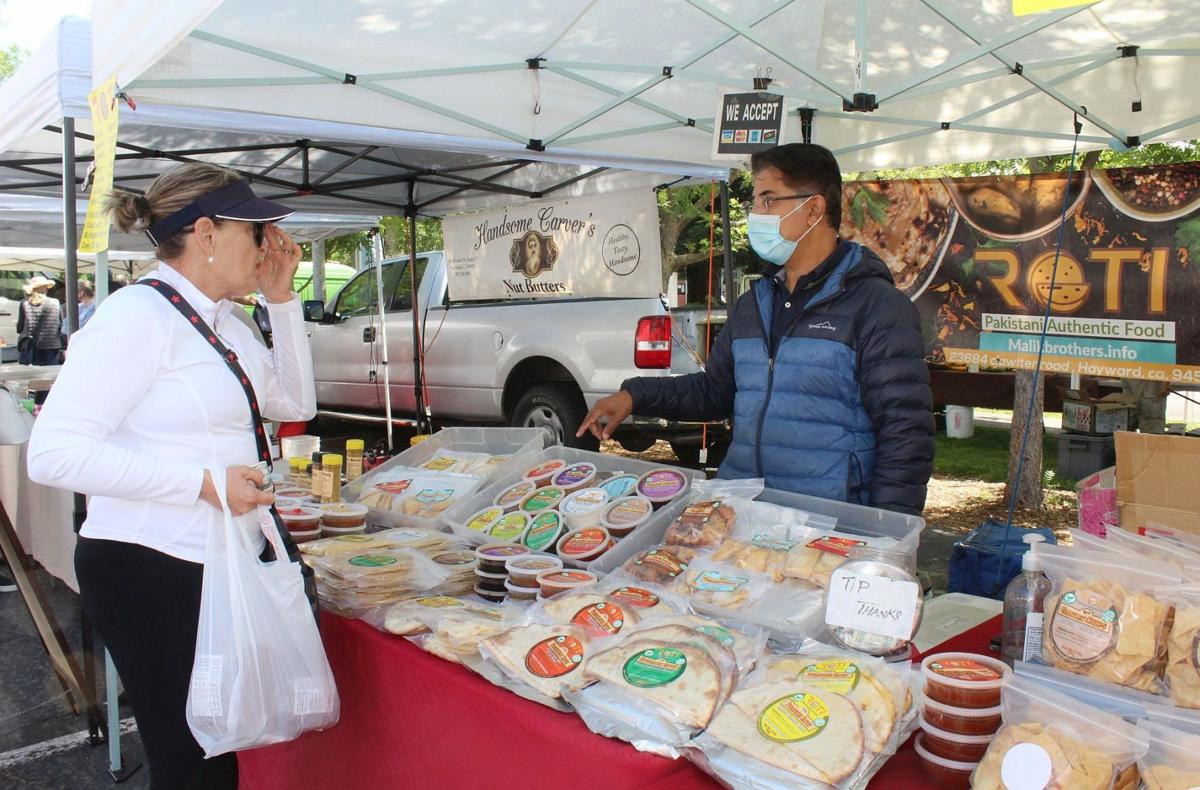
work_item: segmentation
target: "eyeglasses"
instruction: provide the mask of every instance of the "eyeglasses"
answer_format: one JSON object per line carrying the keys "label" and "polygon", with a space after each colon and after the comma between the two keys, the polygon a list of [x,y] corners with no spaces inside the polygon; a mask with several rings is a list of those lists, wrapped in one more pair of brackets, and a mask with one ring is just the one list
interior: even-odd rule
{"label": "eyeglasses", "polygon": [[779,201],[802,199],[816,196],[816,193],[808,193],[806,194],[780,195],[763,195],[755,196],[752,200],[743,202],[742,206],[746,214],[756,211],[770,212],[773,204]]}

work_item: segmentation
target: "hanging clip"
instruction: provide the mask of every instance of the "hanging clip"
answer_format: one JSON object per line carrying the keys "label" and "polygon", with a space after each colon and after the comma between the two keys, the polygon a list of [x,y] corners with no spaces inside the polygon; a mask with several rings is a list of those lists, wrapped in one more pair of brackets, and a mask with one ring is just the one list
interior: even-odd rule
{"label": "hanging clip", "polygon": [[113,102],[113,108],[115,108],[116,102],[118,99],[124,101],[127,106],[133,111],[137,110],[136,101],[123,90],[118,90],[114,93]]}
{"label": "hanging clip", "polygon": [[756,91],[765,91],[773,80],[771,77],[772,68],[768,66],[765,70],[760,65],[756,70],[756,75],[753,79],[753,86]]}
{"label": "hanging clip", "polygon": [[[1073,112],[1073,118],[1074,134],[1077,136],[1082,133],[1083,125],[1082,121],[1080,121],[1078,112]],[[1087,109],[1086,106],[1080,105],[1086,116]]]}

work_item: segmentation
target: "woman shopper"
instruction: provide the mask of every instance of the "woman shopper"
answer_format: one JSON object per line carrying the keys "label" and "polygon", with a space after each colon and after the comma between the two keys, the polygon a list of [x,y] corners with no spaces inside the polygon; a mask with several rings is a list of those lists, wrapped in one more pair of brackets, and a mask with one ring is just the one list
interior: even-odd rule
{"label": "woman shopper", "polygon": [[34,276],[23,288],[27,296],[20,304],[17,323],[19,355],[20,363],[26,365],[47,366],[59,364],[62,347],[62,332],[63,314],[60,301],[47,294],[56,282],[39,274]]}
{"label": "woman shopper", "polygon": [[[293,213],[284,206],[255,197],[248,184],[229,170],[192,162],[165,172],[143,196],[116,191],[108,203],[120,231],[144,230],[157,249],[159,269],[107,299],[71,344],[71,353],[36,422],[29,448],[29,474],[35,481],[93,496],[74,556],[83,610],[104,639],[128,693],[146,752],[154,788],[236,788],[237,762],[233,753],[207,760],[189,730],[185,711],[195,647],[207,535],[224,523],[213,475],[224,475],[229,508],[237,516],[274,501],[272,495],[257,488],[264,477],[250,466],[263,458],[262,418],[308,421],[316,411],[312,364],[299,298],[291,289],[301,250],[274,222]],[[233,297],[257,290],[264,293],[277,340],[273,352],[258,343],[245,325],[231,316]]]}

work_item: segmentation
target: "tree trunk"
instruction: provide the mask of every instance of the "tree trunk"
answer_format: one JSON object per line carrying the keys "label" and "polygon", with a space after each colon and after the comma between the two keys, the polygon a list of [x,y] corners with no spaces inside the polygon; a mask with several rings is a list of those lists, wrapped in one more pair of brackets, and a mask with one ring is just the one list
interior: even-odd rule
{"label": "tree trunk", "polygon": [[[1014,410],[1011,429],[1009,469],[1005,494],[1006,502],[1011,501],[1013,486],[1018,486],[1017,507],[1038,510],[1042,509],[1044,500],[1043,479],[1043,435],[1044,376],[1039,376],[1037,390],[1033,392],[1033,371],[1018,370],[1015,374]],[[1022,439],[1032,397],[1034,404],[1020,481],[1015,480],[1020,457]]]}

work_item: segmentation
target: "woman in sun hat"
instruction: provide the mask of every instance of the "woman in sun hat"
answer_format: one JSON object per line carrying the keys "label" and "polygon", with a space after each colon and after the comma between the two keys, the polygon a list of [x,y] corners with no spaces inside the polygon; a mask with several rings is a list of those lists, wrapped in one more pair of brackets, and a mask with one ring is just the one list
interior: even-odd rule
{"label": "woman in sun hat", "polygon": [[39,274],[34,276],[22,287],[27,296],[20,304],[17,322],[19,357],[20,363],[26,365],[48,366],[58,364],[63,346],[61,337],[63,316],[61,302],[47,294],[56,282]]}
{"label": "woman in sun hat", "polygon": [[[291,289],[301,250],[274,222],[293,213],[288,207],[256,197],[247,182],[228,169],[191,162],[160,175],[143,196],[115,190],[108,204],[118,230],[144,230],[162,261],[155,271],[109,297],[72,342],[70,355],[37,420],[29,446],[29,474],[35,481],[92,495],[87,517],[74,556],[84,612],[101,634],[127,690],[148,759],[153,788],[235,788],[238,768],[233,753],[207,760],[188,728],[185,711],[197,635],[205,546],[209,531],[224,524],[213,476],[224,475],[229,507],[236,516],[273,502],[273,495],[258,488],[264,476],[251,465],[269,459],[261,419],[309,420],[316,408],[311,358],[299,298]],[[255,291],[263,292],[276,336],[274,350],[268,350],[233,316],[230,298]]]}

